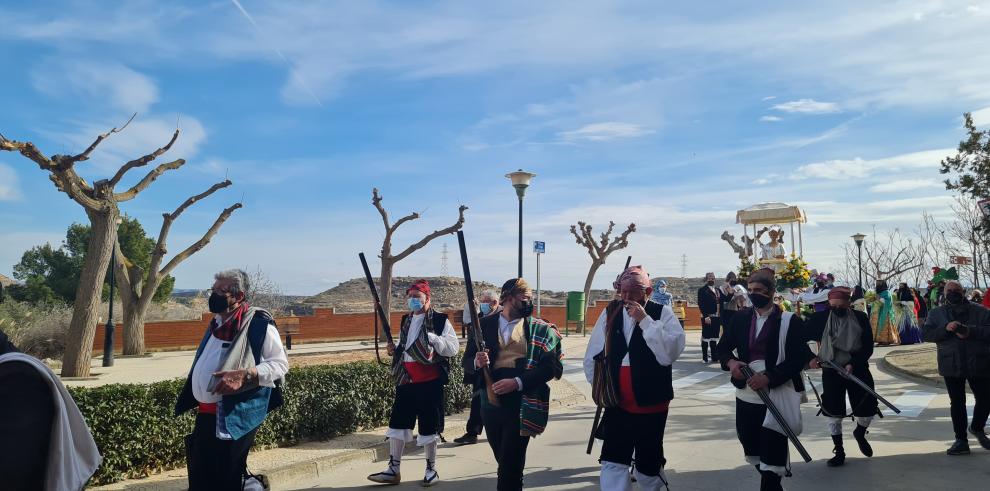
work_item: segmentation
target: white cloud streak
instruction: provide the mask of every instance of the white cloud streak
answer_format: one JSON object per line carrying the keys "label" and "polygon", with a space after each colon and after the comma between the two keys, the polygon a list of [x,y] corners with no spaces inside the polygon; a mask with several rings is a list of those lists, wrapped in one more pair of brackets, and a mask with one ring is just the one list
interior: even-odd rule
{"label": "white cloud streak", "polygon": [[869,188],[870,192],[878,192],[885,193],[915,191],[922,189],[935,189],[944,188],[944,186],[940,181],[925,179],[907,179],[903,180],[899,180],[878,184]]}
{"label": "white cloud streak", "polygon": [[31,70],[32,83],[36,90],[54,99],[70,98],[87,100],[90,104],[103,108],[112,107],[127,113],[143,113],[159,99],[157,84],[148,77],[120,63],[95,60],[69,60],[55,59],[42,63]]}
{"label": "white cloud streak", "polygon": [[795,172],[795,179],[804,179],[815,178],[831,180],[838,180],[861,179],[869,177],[882,170],[888,170],[894,172],[914,169],[937,168],[940,161],[949,155],[953,154],[956,150],[949,148],[916,152],[885,158],[873,160],[866,160],[858,157],[846,160],[832,160],[802,165]]}
{"label": "white cloud streak", "polygon": [[820,102],[813,99],[806,98],[774,105],[772,108],[787,113],[810,114],[827,114],[840,112],[838,104],[831,102]]}
{"label": "white cloud streak", "polygon": [[564,141],[581,141],[602,142],[619,139],[627,139],[641,137],[655,132],[636,124],[610,121],[612,122],[606,122],[589,124],[575,130],[557,133]]}

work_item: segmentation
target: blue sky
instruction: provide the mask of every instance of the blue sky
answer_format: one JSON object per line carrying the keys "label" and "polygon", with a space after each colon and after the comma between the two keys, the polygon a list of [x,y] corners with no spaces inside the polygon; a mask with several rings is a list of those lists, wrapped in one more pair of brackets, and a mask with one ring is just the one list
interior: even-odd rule
{"label": "blue sky", "polygon": [[[211,245],[176,269],[178,288],[206,288],[214,271],[233,266],[261,267],[289,293],[313,294],[360,274],[357,251],[377,252],[384,230],[369,199],[378,186],[393,217],[420,210],[424,217],[401,228],[394,243],[397,249],[455,221],[457,204],[469,205],[465,229],[476,278],[499,282],[515,274],[515,195],[503,174],[521,167],[537,174],[526,198],[525,241],[546,240],[542,285],[556,290],[581,289],[589,260],[567,231],[579,219],[604,229],[609,220],[638,223],[627,252],[656,275],[680,275],[680,255],[687,254],[689,276],[734,268],[737,260],[719,236],[724,229],[738,235],[734,211],[762,201],[782,201],[805,207],[810,220],[804,234],[806,258],[821,270],[840,263],[842,243],[859,230],[913,228],[923,210],[948,220],[951,195],[939,184],[938,163],[962,139],[961,113],[973,111],[981,124],[990,123],[990,2],[833,2],[820,6],[767,1],[759,6],[728,1],[676,7],[655,2],[242,2],[203,2],[0,2],[0,54],[6,67],[0,82],[0,131],[10,139],[35,141],[47,154],[79,152],[98,134],[139,114],[125,132],[113,135],[78,171],[90,181],[106,177],[124,162],[166,143],[177,122],[183,134],[166,158],[186,158],[189,162],[122,207],[156,235],[163,213],[229,174],[235,185],[188,210],[173,228],[168,245],[175,252],[198,238],[223,208],[244,197],[245,208],[236,212]],[[56,191],[37,166],[16,154],[0,154],[0,273],[8,274],[25,249],[47,241],[59,243],[69,223],[86,220],[81,208]],[[450,273],[460,274],[454,237],[439,240],[397,265],[397,275],[439,275],[442,243],[451,247]],[[620,252],[599,275],[595,286],[607,286],[626,255]],[[533,254],[526,254],[526,275],[534,273]]]}

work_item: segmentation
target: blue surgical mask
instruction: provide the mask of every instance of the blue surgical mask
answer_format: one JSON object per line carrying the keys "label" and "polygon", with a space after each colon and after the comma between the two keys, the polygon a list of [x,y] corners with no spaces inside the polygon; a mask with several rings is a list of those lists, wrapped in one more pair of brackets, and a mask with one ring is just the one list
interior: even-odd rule
{"label": "blue surgical mask", "polygon": [[479,308],[482,314],[485,315],[489,314],[491,311],[491,305],[487,303],[482,303]]}
{"label": "blue surgical mask", "polygon": [[407,299],[407,304],[410,310],[410,311],[417,312],[423,308],[423,302],[419,298],[414,297]]}

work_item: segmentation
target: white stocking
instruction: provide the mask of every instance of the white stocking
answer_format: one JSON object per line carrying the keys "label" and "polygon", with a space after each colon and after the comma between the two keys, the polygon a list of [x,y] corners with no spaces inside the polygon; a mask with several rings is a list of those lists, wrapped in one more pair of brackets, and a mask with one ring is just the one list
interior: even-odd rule
{"label": "white stocking", "polygon": [[637,483],[640,489],[648,491],[660,491],[668,488],[665,483],[666,477],[661,468],[659,475],[655,476],[648,476],[641,473],[637,470],[635,472]]}
{"label": "white stocking", "polygon": [[437,441],[435,440],[430,443],[424,446],[425,455],[427,462],[428,466],[432,465],[435,467],[437,451]]}
{"label": "white stocking", "polygon": [[403,452],[405,446],[405,442],[403,439],[393,437],[389,439],[390,451],[390,455],[393,460],[393,464],[390,466],[394,472],[398,472],[400,465]]}
{"label": "white stocking", "polygon": [[868,427],[869,427],[873,419],[873,416],[862,417],[856,416],[858,417],[855,417],[856,422],[859,426]]}
{"label": "white stocking", "polygon": [[837,436],[842,435],[842,426],[843,418],[835,418],[829,417],[827,422],[831,436]]}
{"label": "white stocking", "polygon": [[601,490],[616,491],[632,491],[632,486],[629,474],[629,466],[606,461],[601,461],[600,486]]}

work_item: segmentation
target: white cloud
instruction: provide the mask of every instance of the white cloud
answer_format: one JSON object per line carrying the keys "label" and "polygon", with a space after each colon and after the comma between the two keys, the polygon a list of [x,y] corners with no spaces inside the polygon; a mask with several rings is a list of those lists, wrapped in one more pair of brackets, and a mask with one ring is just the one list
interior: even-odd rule
{"label": "white cloud", "polygon": [[911,169],[938,168],[939,162],[947,156],[953,154],[956,150],[949,148],[916,152],[885,158],[873,160],[866,160],[858,157],[847,160],[832,160],[808,164],[800,166],[794,174],[797,179],[819,178],[833,180],[859,179],[868,177],[880,170],[901,171]]}
{"label": "white cloud", "polygon": [[902,192],[933,188],[944,188],[944,185],[938,181],[926,179],[906,179],[882,183],[875,185],[870,188],[870,192]]}
{"label": "white cloud", "polygon": [[769,116],[762,116],[760,119],[761,122],[777,122],[782,120],[783,119],[777,116],[767,115]]}
{"label": "white cloud", "polygon": [[0,164],[0,201],[14,201],[22,198],[22,194],[20,190],[18,178],[16,172],[10,167],[4,164]]}
{"label": "white cloud", "polygon": [[761,186],[769,184],[771,182],[769,179],[765,178],[759,178],[752,181],[752,184]]}
{"label": "white cloud", "polygon": [[120,63],[89,60],[51,60],[36,67],[31,72],[32,82],[35,89],[53,98],[64,98],[83,99],[95,106],[116,108],[124,112],[146,112],[150,106],[158,100],[158,88],[150,78]]}
{"label": "white cloud", "polygon": [[990,125],[990,107],[986,107],[972,112],[971,115],[975,125],[980,126],[985,126]]}
{"label": "white cloud", "polygon": [[607,122],[588,124],[576,130],[561,132],[557,134],[566,141],[578,141],[582,140],[598,142],[608,141],[617,139],[638,138],[655,132],[636,124],[610,121],[612,122]]}
{"label": "white cloud", "polygon": [[772,100],[776,99],[776,96],[767,96],[762,98],[762,101],[766,102]]}
{"label": "white cloud", "polygon": [[781,111],[789,113],[812,114],[827,114],[840,112],[838,105],[832,102],[820,102],[813,99],[804,98],[799,100],[791,101],[774,105],[772,108]]}

